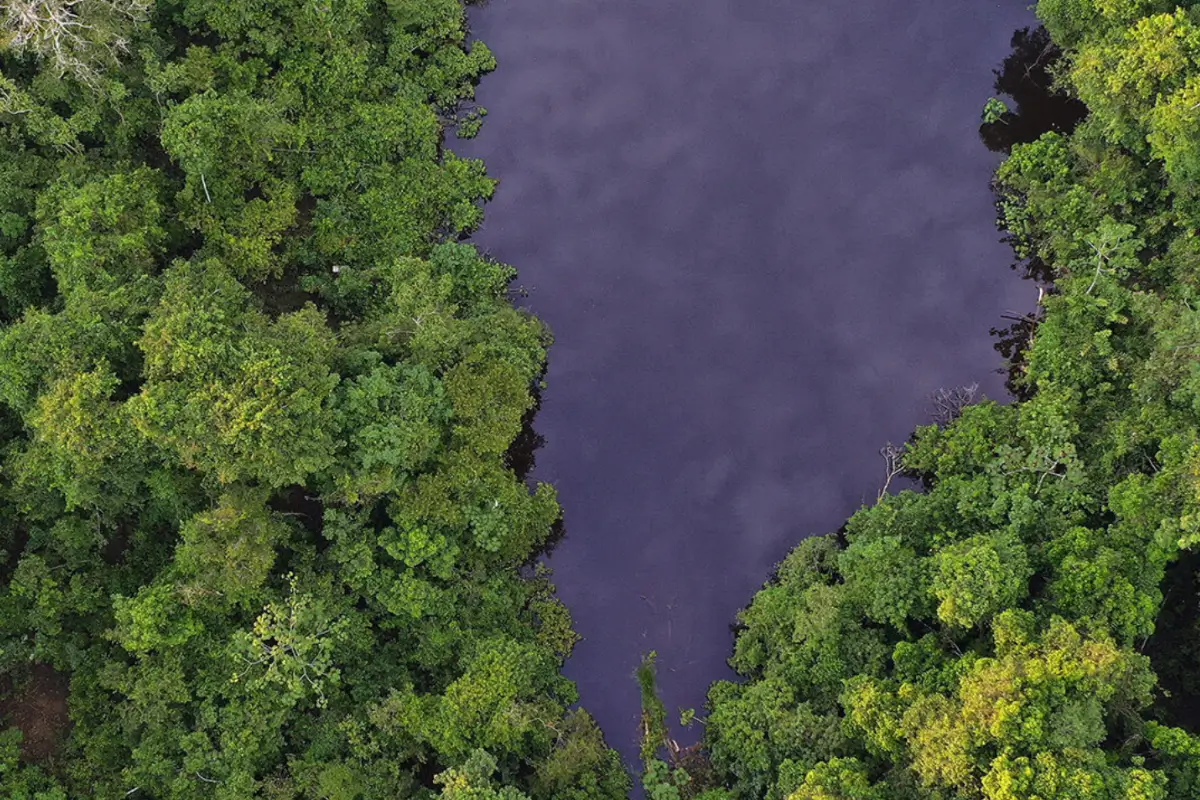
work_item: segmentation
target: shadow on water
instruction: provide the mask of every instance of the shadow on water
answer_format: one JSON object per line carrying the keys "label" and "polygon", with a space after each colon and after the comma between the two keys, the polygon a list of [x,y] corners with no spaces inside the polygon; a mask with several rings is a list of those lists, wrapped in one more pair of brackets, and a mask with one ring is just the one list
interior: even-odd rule
{"label": "shadow on water", "polygon": [[1200,553],[1186,553],[1167,568],[1162,588],[1164,595],[1162,606],[1155,625],[1155,632],[1143,645],[1142,652],[1149,657],[1163,691],[1154,704],[1154,715],[1165,724],[1181,727],[1193,733],[1200,732],[1200,675],[1195,665],[1200,662]]}
{"label": "shadow on water", "polygon": [[[1081,101],[1055,88],[1053,74],[1062,57],[1062,52],[1051,40],[1045,28],[1040,26],[1036,29],[1022,28],[1015,31],[1011,40],[1012,51],[995,71],[994,91],[1011,98],[1017,110],[1005,112],[996,122],[984,122],[979,129],[979,136],[990,151],[1008,154],[1015,145],[1032,142],[1049,132],[1070,134],[1087,115],[1087,108]],[[1037,256],[1013,263],[1012,267],[1025,277],[1049,285],[1053,276],[1052,268]]]}
{"label": "shadow on water", "polygon": [[[534,427],[537,415],[542,407],[541,375],[532,386],[532,404],[523,416],[521,430],[510,445],[504,456],[505,466],[512,470],[518,480],[530,485],[534,482],[529,478],[536,466],[536,454],[546,443],[545,437],[538,433]],[[561,514],[552,525],[548,535],[542,546],[530,555],[529,561],[533,562],[550,556],[556,547],[562,542],[566,535],[564,519]]]}
{"label": "shadow on water", "polygon": [[1009,153],[1015,144],[1032,142],[1050,130],[1068,135],[1087,114],[1087,108],[1082,102],[1066,93],[1055,90],[1053,73],[1063,53],[1051,40],[1045,28],[1040,26],[1036,29],[1024,28],[1015,31],[1011,40],[1012,52],[995,72],[994,88],[997,93],[1012,98],[1017,109],[1002,114],[998,121],[982,124],[978,132],[984,144],[993,152]]}
{"label": "shadow on water", "polygon": [[505,466],[513,471],[519,481],[527,481],[536,464],[536,451],[545,446],[545,438],[535,430],[534,425],[536,417],[542,406],[542,399],[539,379],[532,389],[532,404],[523,416],[521,431],[509,446],[504,458]]}
{"label": "shadow on water", "polygon": [[[1012,99],[1015,110],[1006,111],[997,121],[983,123],[978,130],[985,147],[994,152],[1009,154],[1015,145],[1032,142],[1048,132],[1070,134],[1087,115],[1087,108],[1080,100],[1055,88],[1054,73],[1062,58],[1062,51],[1051,40],[1045,27],[1027,27],[1015,30],[1011,40],[1012,51],[995,71],[994,90]],[[1004,365],[998,371],[1005,376],[1006,389],[1018,400],[1029,400],[1034,390],[1023,381],[1027,365],[1028,353],[1040,316],[1040,309],[1032,314],[1006,317],[1010,324],[1003,327],[994,327],[989,331],[996,340],[994,347],[1004,360]],[[1053,268],[1038,256],[1013,262],[1012,268],[1036,283],[1052,288]],[[1011,237],[1006,236],[1004,240],[1012,243]],[[1000,198],[997,192],[998,213]]]}
{"label": "shadow on water", "polygon": [[1005,317],[1011,322],[1007,327],[991,327],[990,332],[996,339],[994,347],[1004,360],[1004,365],[996,371],[1005,375],[1005,388],[1017,401],[1026,401],[1033,397],[1033,387],[1024,381],[1028,364],[1028,352],[1041,315],[1029,314],[1020,317],[1014,316]]}

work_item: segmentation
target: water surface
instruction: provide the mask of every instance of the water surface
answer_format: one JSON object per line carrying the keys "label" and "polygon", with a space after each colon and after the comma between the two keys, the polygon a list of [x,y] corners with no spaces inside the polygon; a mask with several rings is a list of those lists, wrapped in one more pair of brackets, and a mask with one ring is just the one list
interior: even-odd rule
{"label": "water surface", "polygon": [[501,66],[480,87],[479,100],[491,110],[481,137],[454,149],[484,159],[501,184],[476,242],[518,269],[531,307],[557,334],[537,429],[546,438],[534,476],[558,486],[568,535],[552,556],[557,583],[583,637],[567,670],[612,743],[631,761],[636,757],[638,699],[632,673],[642,653],[656,649],[667,708],[701,707],[708,683],[729,675],[730,623],[780,558],[802,537],[834,530],[883,483],[882,444],[902,441],[926,415],[931,391],[977,381],[992,397],[1004,397],[989,331],[1005,312],[1031,311],[1037,290],[1008,269],[1012,257],[995,230],[988,181],[998,159],[978,142],[979,115],[1014,29],[1033,20],[1020,0],[863,0],[850,4],[792,0],[496,0],[472,13],[474,33],[494,50]]}

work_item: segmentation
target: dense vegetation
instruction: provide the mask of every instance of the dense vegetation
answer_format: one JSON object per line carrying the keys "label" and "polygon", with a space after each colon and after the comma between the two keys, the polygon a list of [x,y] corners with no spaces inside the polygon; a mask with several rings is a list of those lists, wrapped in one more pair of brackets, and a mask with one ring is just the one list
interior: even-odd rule
{"label": "dense vegetation", "polygon": [[485,45],[468,43],[458,0],[15,0],[0,8],[0,413],[0,714],[0,796],[7,798],[456,798],[614,798],[626,795],[627,775],[584,711],[567,712],[577,694],[557,670],[576,638],[544,575],[525,567],[545,542],[560,512],[549,486],[526,487],[519,450],[550,340],[539,321],[513,308],[506,291],[514,272],[457,240],[476,225],[493,185],[480,163],[458,158],[442,146],[447,127],[470,136],[482,112],[471,106],[474,82],[494,64]]}
{"label": "dense vegetation", "polygon": [[[732,662],[745,682],[719,682],[711,689],[704,739],[717,779],[704,797],[869,800],[984,798],[995,800],[1200,798],[1200,417],[1200,4],[1150,0],[1041,0],[1036,10],[1062,55],[1051,71],[1064,92],[1086,105],[1087,115],[1074,129],[1043,129],[1015,144],[995,177],[1001,222],[1028,271],[1049,281],[1031,341],[1011,349],[1017,404],[970,404],[951,422],[920,428],[905,448],[903,464],[924,490],[899,492],[856,514],[839,534],[803,541],[744,612]],[[648,782],[655,797],[692,796],[705,787],[652,762]],[[989,104],[991,126],[1016,124],[1015,115]],[[1057,50],[1047,39],[1042,58]]]}
{"label": "dense vegetation", "polygon": [[[513,271],[463,244],[494,185],[481,166],[444,148],[445,130],[472,135],[483,113],[471,105],[475,81],[494,64],[485,46],[467,41],[461,0],[15,0],[0,4],[0,671],[0,796],[17,800],[96,798],[577,800],[624,797],[628,778],[559,670],[576,637],[536,559],[560,514],[551,488],[526,484],[528,430],[550,336],[507,298]],[[1022,35],[997,84],[1019,107],[988,103],[985,141],[1012,151],[995,176],[1000,219],[1025,270],[1047,289],[1039,314],[1012,326],[1004,343],[1016,404],[974,403],[913,434],[901,465],[923,488],[884,496],[835,534],[803,541],[741,616],[733,664],[745,679],[712,686],[701,749],[672,743],[650,656],[642,667],[644,780],[650,797],[720,800],[1153,800],[1200,798],[1200,4],[1156,0],[1040,0],[1044,30]]]}

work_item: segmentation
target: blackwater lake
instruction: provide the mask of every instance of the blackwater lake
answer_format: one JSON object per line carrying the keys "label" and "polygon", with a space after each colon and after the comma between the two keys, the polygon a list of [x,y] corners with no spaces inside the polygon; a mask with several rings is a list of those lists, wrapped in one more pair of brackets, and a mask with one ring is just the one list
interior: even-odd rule
{"label": "blackwater lake", "polygon": [[847,5],[803,0],[496,0],[471,10],[473,34],[494,49],[500,68],[482,81],[477,98],[490,112],[477,140],[449,144],[459,154],[484,158],[500,185],[474,242],[519,270],[525,305],[549,323],[556,337],[536,429],[545,439],[532,477],[555,484],[564,507],[566,536],[549,557],[556,583],[583,637],[566,669],[612,745],[635,765],[639,709],[634,670],[644,652],[658,651],[660,685],[668,710],[702,706],[709,682],[730,676],[731,624],[785,553],[806,535],[836,531],[857,507],[874,499],[885,478],[880,446],[904,441],[916,425],[929,422],[930,396],[938,388],[977,383],[988,396],[1007,400],[989,328],[1034,308],[1038,289],[1009,268],[1013,257],[996,229],[988,179],[1000,159],[979,142],[980,113],[1014,30],[1034,23],[1021,0],[863,0]]}

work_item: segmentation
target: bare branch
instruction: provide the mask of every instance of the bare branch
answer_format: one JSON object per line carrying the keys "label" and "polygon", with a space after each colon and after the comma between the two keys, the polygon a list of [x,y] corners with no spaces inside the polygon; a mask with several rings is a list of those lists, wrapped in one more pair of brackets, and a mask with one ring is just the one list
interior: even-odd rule
{"label": "bare branch", "polygon": [[945,388],[938,389],[931,397],[933,408],[931,415],[935,423],[941,426],[949,425],[962,414],[963,409],[975,402],[979,388],[977,382],[966,386],[960,386],[949,389]]}
{"label": "bare branch", "polygon": [[1096,285],[1102,271],[1103,265],[1107,262],[1108,258],[1107,254],[1090,241],[1086,242],[1097,253],[1097,259],[1096,270],[1091,283],[1088,288],[1083,294],[1089,295]]}
{"label": "bare branch", "polygon": [[904,452],[904,446],[898,447],[889,442],[878,452],[885,458],[886,472],[886,480],[875,501],[880,502],[888,492],[892,480],[903,472],[902,460]]}
{"label": "bare branch", "polygon": [[69,74],[87,84],[96,84],[105,66],[116,62],[130,47],[126,34],[128,25],[146,19],[154,0],[0,0],[0,44],[19,52],[31,52],[46,60],[60,76]]}

